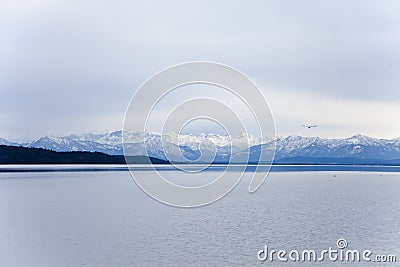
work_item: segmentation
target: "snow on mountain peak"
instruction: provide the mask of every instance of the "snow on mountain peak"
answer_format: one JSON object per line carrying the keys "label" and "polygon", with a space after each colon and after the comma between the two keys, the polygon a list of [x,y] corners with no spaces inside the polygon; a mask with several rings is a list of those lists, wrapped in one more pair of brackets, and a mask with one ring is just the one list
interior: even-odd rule
{"label": "snow on mountain peak", "polygon": [[8,146],[17,145],[19,144],[5,139],[4,138],[0,138],[0,145],[6,145]]}

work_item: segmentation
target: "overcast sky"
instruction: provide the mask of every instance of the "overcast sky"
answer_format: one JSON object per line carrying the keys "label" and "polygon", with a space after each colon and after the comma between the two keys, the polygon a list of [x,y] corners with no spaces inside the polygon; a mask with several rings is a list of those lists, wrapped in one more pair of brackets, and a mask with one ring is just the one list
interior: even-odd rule
{"label": "overcast sky", "polygon": [[[215,61],[235,67],[253,79],[266,95],[274,115],[278,135],[296,134],[329,137],[346,137],[357,133],[386,138],[400,137],[400,1],[337,0],[327,1],[149,1],[84,1],[64,0],[35,1],[1,0],[0,6],[0,137],[16,140],[36,138],[43,135],[66,135],[72,133],[98,132],[120,129],[129,100],[135,91],[148,77],[169,66],[195,60]],[[317,128],[307,131],[300,124],[319,124]]]}

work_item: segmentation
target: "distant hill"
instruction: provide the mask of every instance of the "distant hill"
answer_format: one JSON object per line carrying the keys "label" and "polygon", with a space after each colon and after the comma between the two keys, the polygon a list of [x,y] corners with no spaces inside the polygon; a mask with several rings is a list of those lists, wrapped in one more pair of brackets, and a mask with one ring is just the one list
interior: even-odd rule
{"label": "distant hill", "polygon": [[[120,155],[115,156],[97,152],[80,152],[76,151],[72,152],[57,152],[50,150],[39,148],[32,148],[16,146],[12,146],[0,145],[0,164],[125,164],[125,158]],[[128,162],[132,164],[144,164],[148,163],[159,164],[168,164],[168,161],[166,161],[155,158],[143,156],[133,156],[128,158]]]}

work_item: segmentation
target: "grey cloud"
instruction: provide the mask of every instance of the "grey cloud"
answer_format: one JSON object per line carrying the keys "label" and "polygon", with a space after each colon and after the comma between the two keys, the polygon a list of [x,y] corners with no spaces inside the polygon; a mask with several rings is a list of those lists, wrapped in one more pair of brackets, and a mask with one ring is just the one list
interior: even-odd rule
{"label": "grey cloud", "polygon": [[[400,98],[400,33],[400,4],[396,1],[261,1],[257,2],[209,1],[196,2],[180,1],[118,1],[101,3],[97,1],[38,1],[30,5],[28,1],[12,1],[0,3],[0,32],[2,36],[0,43],[0,105],[2,134],[10,136],[16,134],[10,129],[18,129],[21,135],[31,134],[36,135],[46,134],[54,124],[54,131],[72,132],[100,130],[120,125],[126,106],[135,89],[151,75],[164,68],[174,64],[195,60],[217,61],[238,68],[270,90],[281,90],[296,94],[307,92],[338,99],[397,103]],[[69,123],[61,130],[58,119]],[[105,126],[105,116],[115,123]],[[37,120],[34,130],[28,121]]]}

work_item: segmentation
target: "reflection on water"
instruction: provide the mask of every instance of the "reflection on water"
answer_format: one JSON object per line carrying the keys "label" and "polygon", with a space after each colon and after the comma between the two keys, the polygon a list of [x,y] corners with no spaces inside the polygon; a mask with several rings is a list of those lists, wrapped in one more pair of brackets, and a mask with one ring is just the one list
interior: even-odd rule
{"label": "reflection on water", "polygon": [[[128,172],[100,171],[96,172],[66,172],[0,173],[0,266],[175,266],[180,265],[205,266],[216,265],[221,266],[258,265],[257,253],[265,244],[278,249],[324,249],[330,246],[334,247],[338,238],[346,238],[351,249],[368,249],[381,254],[395,254],[400,257],[400,172],[357,172],[335,171],[313,172],[272,172],[258,192],[251,194],[246,193],[249,182],[247,175],[234,190],[223,199],[203,208],[182,209],[166,206],[148,197],[135,185]],[[193,184],[205,181],[219,170],[214,170],[194,181],[181,181],[179,172],[169,171],[168,176],[177,183]],[[332,265],[341,266],[338,262]]]}

